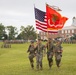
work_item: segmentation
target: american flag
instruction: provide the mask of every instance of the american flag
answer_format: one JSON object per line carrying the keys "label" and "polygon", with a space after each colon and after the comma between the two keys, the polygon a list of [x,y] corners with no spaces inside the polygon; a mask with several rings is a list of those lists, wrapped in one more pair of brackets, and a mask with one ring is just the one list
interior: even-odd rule
{"label": "american flag", "polygon": [[47,21],[46,17],[47,19],[46,12],[44,12],[36,8],[34,8],[35,12],[35,16],[36,28],[45,32],[53,33],[57,33],[57,31],[52,30],[48,30],[47,27]]}

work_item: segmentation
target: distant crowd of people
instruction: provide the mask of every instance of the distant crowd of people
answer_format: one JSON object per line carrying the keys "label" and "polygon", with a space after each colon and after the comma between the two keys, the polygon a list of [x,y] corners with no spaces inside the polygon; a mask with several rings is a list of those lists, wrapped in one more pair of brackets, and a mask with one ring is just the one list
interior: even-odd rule
{"label": "distant crowd of people", "polygon": [[56,40],[56,43],[54,44],[52,39],[50,37],[45,45],[43,44],[42,43],[41,39],[38,39],[37,43],[35,45],[33,40],[32,42],[31,40],[31,42],[28,48],[27,53],[29,53],[28,57],[30,62],[31,68],[34,69],[34,57],[36,57],[36,69],[38,70],[42,70],[43,68],[43,64],[42,59],[43,61],[43,56],[47,55],[47,57],[48,63],[50,70],[53,64],[53,56],[55,56],[55,59],[57,67],[59,68],[60,66],[61,59],[63,50],[62,49],[62,45],[61,47],[62,42],[60,40]]}

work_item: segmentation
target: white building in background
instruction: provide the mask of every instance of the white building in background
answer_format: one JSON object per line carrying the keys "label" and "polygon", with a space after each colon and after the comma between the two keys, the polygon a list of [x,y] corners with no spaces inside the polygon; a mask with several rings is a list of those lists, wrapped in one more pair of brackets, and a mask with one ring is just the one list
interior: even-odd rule
{"label": "white building in background", "polygon": [[[73,23],[69,26],[64,27],[63,29],[58,31],[58,33],[49,33],[49,38],[54,38],[61,37],[67,39],[65,38],[70,38],[70,37],[74,35],[72,34],[76,34],[76,17],[73,17],[72,22]],[[42,31],[38,33],[40,34],[42,40],[47,40],[47,33]]]}
{"label": "white building in background", "polygon": [[73,37],[73,34],[76,34],[76,17],[73,17],[71,26],[67,26],[62,29],[61,32],[61,37],[66,38],[68,37],[69,39],[72,35]]}
{"label": "white building in background", "polygon": [[76,17],[73,17],[72,25],[76,26]]}

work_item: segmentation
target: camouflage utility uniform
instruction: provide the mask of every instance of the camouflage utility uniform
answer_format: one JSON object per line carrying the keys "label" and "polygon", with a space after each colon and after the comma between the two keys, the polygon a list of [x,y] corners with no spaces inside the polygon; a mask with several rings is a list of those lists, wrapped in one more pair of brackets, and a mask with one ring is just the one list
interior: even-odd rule
{"label": "camouflage utility uniform", "polygon": [[51,38],[50,37],[46,45],[47,49],[47,58],[50,69],[53,64],[53,54],[54,54],[53,50],[54,46],[53,42]]}
{"label": "camouflage utility uniform", "polygon": [[61,41],[57,41],[55,48],[55,58],[57,67],[60,67],[60,65],[62,54],[62,50]]}
{"label": "camouflage utility uniform", "polygon": [[29,54],[28,58],[29,58],[32,69],[34,68],[34,60],[33,59],[35,55],[34,47],[34,43],[33,45],[34,42],[30,42],[32,43],[30,44],[27,52],[29,52]]}
{"label": "camouflage utility uniform", "polygon": [[45,54],[46,50],[45,52],[45,47],[40,41],[42,40],[38,40],[38,43],[35,49],[36,53],[36,60],[37,66],[36,64],[37,70],[41,69],[42,71],[43,67],[42,63],[43,55],[43,49]]}

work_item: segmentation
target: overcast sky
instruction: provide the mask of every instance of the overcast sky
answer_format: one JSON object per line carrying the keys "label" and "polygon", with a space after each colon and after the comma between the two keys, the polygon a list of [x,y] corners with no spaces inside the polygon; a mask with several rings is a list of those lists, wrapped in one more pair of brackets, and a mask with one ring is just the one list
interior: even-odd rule
{"label": "overcast sky", "polygon": [[76,0],[0,0],[0,23],[1,23],[6,26],[11,25],[12,25],[19,28],[22,26],[26,26],[25,27],[28,25],[32,25],[35,26],[35,22],[34,9],[34,5],[35,3],[35,7],[36,7],[41,10],[44,11],[46,11],[46,5],[44,4],[49,3],[47,4],[57,6],[61,9],[63,10],[60,12],[63,16],[64,16],[68,17],[70,19],[66,22],[65,26],[69,26],[68,25],[70,26],[72,23],[72,19],[75,15],[76,17]]}

